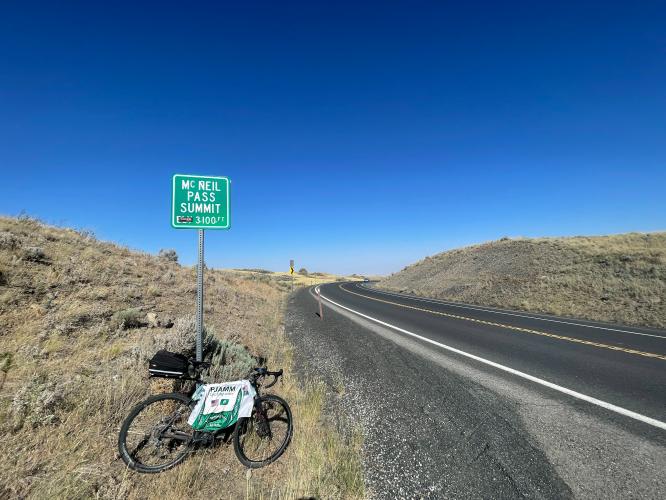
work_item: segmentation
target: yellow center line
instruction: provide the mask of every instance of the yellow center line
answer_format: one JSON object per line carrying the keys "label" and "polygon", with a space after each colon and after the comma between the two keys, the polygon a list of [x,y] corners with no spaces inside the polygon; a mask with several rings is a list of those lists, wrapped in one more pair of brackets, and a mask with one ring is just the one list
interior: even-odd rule
{"label": "yellow center line", "polygon": [[560,340],[582,344],[646,357],[658,359],[666,361],[666,355],[652,353],[606,344],[561,335],[499,323],[448,313],[403,304],[378,298],[372,297],[348,290],[339,284],[340,289],[348,293],[356,295],[371,300],[409,309],[420,311],[460,320],[468,321],[501,328],[552,338]]}

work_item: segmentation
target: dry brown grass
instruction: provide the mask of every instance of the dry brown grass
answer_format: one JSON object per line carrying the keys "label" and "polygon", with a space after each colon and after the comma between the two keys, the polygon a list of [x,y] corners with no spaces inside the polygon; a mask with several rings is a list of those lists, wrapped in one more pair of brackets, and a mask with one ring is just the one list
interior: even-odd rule
{"label": "dry brown grass", "polygon": [[[86,233],[46,226],[30,218],[0,218],[0,431],[3,437],[0,498],[215,498],[223,485],[231,498],[295,498],[313,495],[322,498],[360,498],[364,494],[360,464],[359,436],[344,437],[327,424],[322,386],[300,387],[292,376],[292,349],[283,331],[283,303],[288,286],[273,278],[259,280],[225,271],[206,271],[205,326],[218,340],[267,359],[269,368],[283,367],[288,375],[274,390],[291,404],[295,421],[295,438],[284,456],[271,466],[248,473],[236,459],[230,445],[195,453],[174,470],[158,475],[142,475],[129,471],[117,456],[116,442],[119,425],[132,406],[150,393],[172,390],[170,381],[147,379],[146,359],[163,342],[181,342],[177,330],[187,328],[187,316],[193,311],[196,292],[195,271],[171,261],[97,241]],[[173,328],[144,326],[149,311],[165,323],[177,322]]]}
{"label": "dry brown grass", "polygon": [[591,237],[525,239],[506,239],[441,253],[418,262],[381,281],[379,287],[461,302],[561,315],[609,322],[660,327],[666,327],[666,233],[631,234]]}
{"label": "dry brown grass", "polygon": [[278,283],[285,288],[291,287],[292,278],[296,287],[303,286],[311,286],[338,281],[360,281],[364,278],[358,275],[344,276],[321,272],[304,273],[296,272],[292,275],[288,272],[273,272],[261,269],[230,269],[226,271],[237,275],[261,281],[266,281],[271,280]]}

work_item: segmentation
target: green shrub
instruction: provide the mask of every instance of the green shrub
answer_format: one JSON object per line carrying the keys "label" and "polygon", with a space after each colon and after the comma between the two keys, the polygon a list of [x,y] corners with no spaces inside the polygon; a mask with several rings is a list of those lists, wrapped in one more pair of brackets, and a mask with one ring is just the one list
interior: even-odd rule
{"label": "green shrub", "polygon": [[16,392],[11,404],[11,411],[13,419],[12,423],[14,430],[19,430],[26,424],[33,428],[44,425],[57,424],[60,420],[58,415],[60,410],[65,407],[64,387],[51,380],[44,374],[36,375]]}
{"label": "green shrub", "polygon": [[247,377],[252,369],[257,366],[257,359],[249,353],[245,346],[224,340],[222,341],[216,341],[216,348],[210,360],[212,364],[209,374],[210,381],[227,381]]}
{"label": "green shrub", "polygon": [[23,256],[24,260],[33,262],[42,263],[47,262],[47,258],[45,253],[43,249],[39,247],[26,247],[23,252]]}
{"label": "green shrub", "polygon": [[0,231],[0,248],[13,249],[17,247],[19,242],[15,235],[7,231]]}
{"label": "green shrub", "polygon": [[174,262],[178,262],[178,256],[177,252],[173,249],[161,249],[158,254],[158,258],[159,257],[168,261]]}
{"label": "green shrub", "polygon": [[116,328],[122,329],[124,330],[141,327],[144,323],[142,319],[142,313],[138,309],[130,308],[115,313],[112,318],[112,325]]}

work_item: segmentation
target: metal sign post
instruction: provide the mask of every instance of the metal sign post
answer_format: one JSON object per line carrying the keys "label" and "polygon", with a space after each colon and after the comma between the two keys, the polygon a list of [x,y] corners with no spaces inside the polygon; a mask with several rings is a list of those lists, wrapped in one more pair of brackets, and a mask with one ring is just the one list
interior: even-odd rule
{"label": "metal sign post", "polygon": [[204,229],[198,229],[198,250],[197,273],[197,292],[196,315],[196,361],[202,361],[203,355],[202,349],[203,341],[203,305],[204,283]]}
{"label": "metal sign post", "polygon": [[218,177],[175,174],[172,180],[172,202],[171,225],[177,229],[198,229],[197,291],[196,310],[196,361],[203,361],[203,313],[204,291],[204,229],[229,229],[230,225],[230,180],[225,177]]}
{"label": "metal sign post", "polygon": [[295,270],[294,269],[294,261],[292,258],[290,261],[290,265],[291,283],[291,289],[292,293],[294,289],[294,274]]}

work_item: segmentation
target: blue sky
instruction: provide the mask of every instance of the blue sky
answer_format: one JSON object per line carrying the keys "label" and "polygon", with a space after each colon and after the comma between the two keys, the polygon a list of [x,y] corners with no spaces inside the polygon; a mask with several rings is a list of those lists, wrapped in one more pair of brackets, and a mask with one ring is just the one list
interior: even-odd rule
{"label": "blue sky", "polygon": [[666,230],[666,8],[663,3],[411,2],[366,3],[244,2],[111,4],[13,2],[0,12],[0,214],[16,215],[23,210],[50,223],[93,229],[99,237],[151,252],[174,247],[185,264],[195,261],[196,231],[172,229],[169,224],[171,175],[177,173],[229,176],[232,181],[232,230],[207,233],[207,263],[217,267],[260,267],[285,270],[291,257],[299,267],[345,273],[390,273],[426,255],[454,247],[509,236],[577,235]]}

